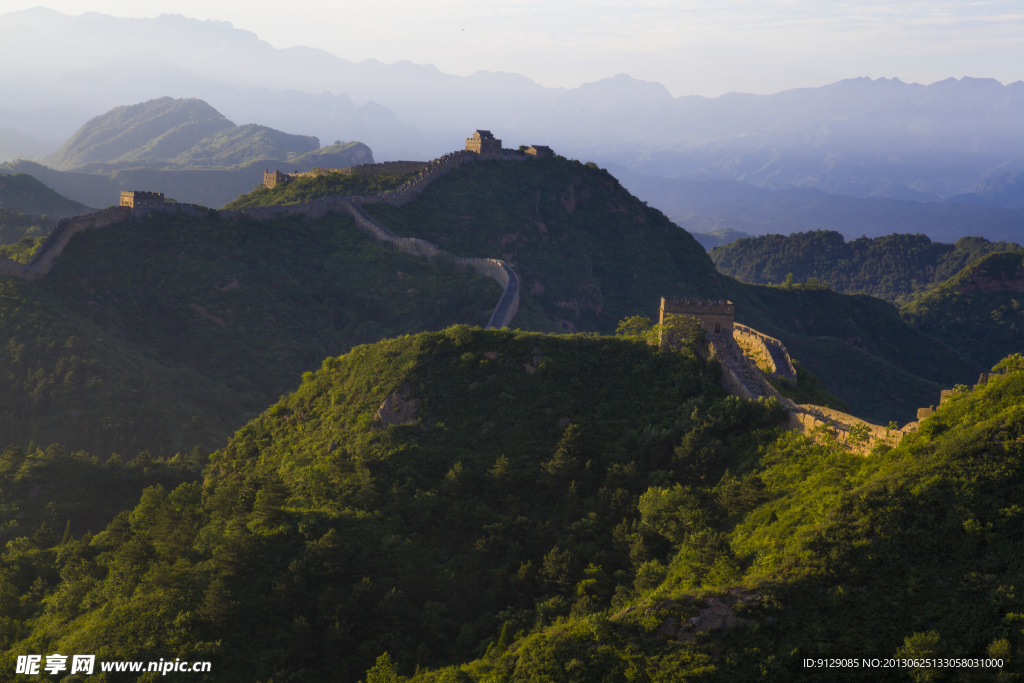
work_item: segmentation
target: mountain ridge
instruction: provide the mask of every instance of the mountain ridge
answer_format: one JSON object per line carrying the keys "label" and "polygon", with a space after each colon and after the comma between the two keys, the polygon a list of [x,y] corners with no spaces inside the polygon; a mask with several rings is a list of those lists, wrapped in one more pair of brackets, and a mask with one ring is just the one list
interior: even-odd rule
{"label": "mountain ridge", "polygon": [[[32,73],[0,75],[21,106],[59,96],[93,108],[94,115],[128,99],[144,100],[163,95],[201,97],[234,119],[255,120],[248,90],[265,87],[276,94],[262,100],[259,118],[281,128],[307,130],[322,139],[362,139],[383,159],[435,157],[447,150],[447,141],[482,123],[520,138],[535,134],[534,144],[557,139],[565,153],[604,164],[621,164],[638,172],[670,177],[716,177],[741,179],[768,187],[806,186],[858,196],[950,197],[967,192],[1000,167],[1019,171],[1024,134],[1017,123],[1024,115],[1024,85],[1002,85],[990,79],[948,79],[927,85],[880,79],[849,79],[818,88],[798,88],[769,95],[730,94],[718,98],[670,97],[660,85],[618,75],[571,89],[547,89],[526,79],[480,73],[461,78],[409,63],[350,62],[317,50],[278,51],[255,36],[223,24],[206,24],[180,17],[140,20],[65,17],[40,36],[42,44],[23,44],[31,31],[17,31],[28,19],[3,15],[0,28],[8,39],[1,48],[35,54],[51,39],[82,48],[81,73],[69,81],[60,66],[37,60]],[[140,59],[155,53],[172,66],[163,80],[135,79],[126,86],[109,63],[130,54]],[[331,106],[313,112],[300,103],[326,92]],[[31,133],[29,116],[7,112],[11,125]],[[384,119],[366,114],[370,102],[384,112]],[[61,83],[59,90],[47,90],[47,83]],[[39,26],[48,26],[45,15],[36,19]]]}
{"label": "mountain ridge", "polygon": [[284,162],[320,149],[319,141],[316,137],[291,135],[253,124],[237,126],[204,101],[196,98],[176,100],[168,96],[133,105],[118,107],[86,123],[54,153],[42,161],[57,170],[110,171],[128,167],[148,166],[162,170],[195,166],[206,168],[231,168],[264,158],[277,158]]}
{"label": "mountain ridge", "polygon": [[262,178],[262,170],[271,167],[308,171],[315,167],[342,167],[373,162],[373,152],[361,142],[339,142],[322,148],[315,137],[288,134],[257,124],[236,125],[202,100],[164,97],[133,105],[117,107],[87,122],[45,161],[53,166],[23,160],[0,165],[0,170],[29,174],[61,193],[93,206],[105,206],[117,201],[119,191],[147,187],[184,202],[219,207],[252,189]]}
{"label": "mountain ridge", "polygon": [[[1022,551],[1017,525],[1021,499],[1023,358],[975,389],[957,392],[897,448],[879,447],[867,458],[783,430],[777,401],[741,401],[717,388],[715,367],[685,348],[673,353],[624,337],[544,334],[457,326],[358,347],[304,375],[301,385],[244,425],[213,454],[202,481],[148,488],[98,534],[57,540],[43,531],[9,542],[0,562],[25,570],[0,574],[7,592],[24,596],[36,576],[52,576],[8,618],[24,628],[5,646],[7,659],[30,643],[54,651],[103,651],[109,657],[150,659],[172,644],[183,659],[214,662],[238,681],[293,672],[304,680],[411,680],[420,683],[491,679],[669,681],[694,676],[750,680],[769,672],[787,677],[806,676],[806,655],[908,656],[938,652],[959,658],[983,651],[1012,672],[1019,669],[1017,619],[1020,600],[1008,587],[1020,570]],[[7,450],[0,471],[25,464],[25,453]],[[155,612],[185,615],[175,620],[152,620]],[[145,628],[149,638],[118,637]],[[977,567],[987,567],[990,579],[978,581]]]}
{"label": "mountain ridge", "polygon": [[[465,165],[439,178],[407,205],[367,204],[369,214],[400,237],[420,239],[456,254],[500,258],[510,263],[521,279],[517,325],[538,329],[613,331],[620,320],[653,309],[660,296],[728,298],[736,302],[740,321],[784,341],[790,352],[849,404],[852,412],[876,423],[911,419],[919,406],[930,404],[940,388],[971,379],[981,369],[977,362],[913,328],[908,328],[891,305],[866,297],[851,297],[813,288],[779,288],[748,286],[719,274],[707,254],[693,238],[624,190],[611,175],[595,166],[557,158],[516,161],[486,161]],[[884,388],[876,379],[881,375],[890,381]]]}

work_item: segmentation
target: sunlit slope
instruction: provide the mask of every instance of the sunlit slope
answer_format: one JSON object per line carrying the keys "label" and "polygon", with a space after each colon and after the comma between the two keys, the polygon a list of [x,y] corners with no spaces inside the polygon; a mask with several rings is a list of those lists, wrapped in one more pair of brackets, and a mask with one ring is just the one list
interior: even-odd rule
{"label": "sunlit slope", "polygon": [[[32,640],[47,649],[102,652],[113,658],[146,658],[170,647],[182,658],[216,660],[216,680],[267,680],[287,670],[306,680],[357,681],[382,650],[390,650],[406,670],[474,658],[508,619],[519,629],[566,614],[580,596],[576,584],[589,575],[599,588],[586,610],[606,603],[616,585],[632,583],[630,533],[637,498],[653,483],[716,481],[765,442],[782,416],[777,404],[752,404],[725,396],[716,385],[717,368],[686,354],[667,353],[626,339],[478,330],[459,326],[355,348],[305,376],[301,386],[244,427],[215,456],[203,484],[145,492],[137,508],[95,538],[61,552],[80,558],[82,571],[46,590],[63,596],[95,590],[95,600],[35,602],[25,612]],[[182,618],[153,621],[152,614],[181,614]],[[39,553],[24,563],[47,562]]]}
{"label": "sunlit slope", "polygon": [[[494,631],[486,655],[460,666],[416,674],[397,656],[393,668],[417,682],[459,680],[639,681],[792,679],[834,680],[837,670],[816,662],[853,659],[858,665],[842,667],[842,680],[934,679],[951,670],[929,662],[883,670],[886,659],[969,658],[953,670],[982,679],[1019,675],[1024,669],[1021,599],[1015,587],[1024,571],[1024,543],[1020,531],[1024,467],[1024,360],[1018,355],[1016,372],[974,392],[954,397],[896,449],[864,458],[786,434],[719,480],[693,489],[653,488],[639,500],[639,520],[633,530],[634,582],[609,600],[579,608],[581,599],[560,619],[514,631],[523,622],[509,621],[513,628]],[[599,585],[580,572],[577,595],[600,595]]]}
{"label": "sunlit slope", "polygon": [[993,254],[971,264],[933,290],[915,299],[903,308],[903,314],[915,327],[975,357],[985,365],[992,364],[1005,355],[1024,351],[1024,249],[1012,252]]}
{"label": "sunlit slope", "polygon": [[[203,483],[147,490],[134,510],[119,517],[101,534],[49,550],[27,542],[8,546],[2,562],[25,569],[0,575],[9,594],[27,593],[36,574],[55,576],[12,617],[21,629],[5,656],[32,646],[53,651],[96,651],[115,659],[153,659],[171,647],[183,659],[216,661],[218,680],[264,680],[290,671],[305,680],[357,681],[387,651],[382,669],[418,680],[673,681],[695,676],[738,680],[805,675],[805,657],[1001,657],[1008,672],[1020,671],[1019,599],[1012,588],[1024,569],[1019,523],[1024,467],[1024,366],[971,393],[958,394],[894,450],[881,447],[867,458],[781,430],[784,415],[775,401],[748,402],[725,396],[715,385],[717,369],[686,352],[668,353],[627,339],[482,330],[459,326],[356,348],[304,376],[302,385],[240,430],[213,458]],[[877,670],[856,670],[850,676],[877,681]],[[72,561],[75,571],[52,571]]]}

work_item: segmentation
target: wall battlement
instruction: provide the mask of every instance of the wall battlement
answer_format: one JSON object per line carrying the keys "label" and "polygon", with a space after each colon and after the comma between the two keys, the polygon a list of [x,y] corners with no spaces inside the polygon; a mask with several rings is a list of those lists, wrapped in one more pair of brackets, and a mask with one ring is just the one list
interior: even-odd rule
{"label": "wall battlement", "polygon": [[419,172],[431,162],[421,161],[389,161],[371,164],[361,164],[343,168],[315,168],[309,171],[286,174],[278,170],[271,172],[265,168],[263,185],[268,189],[273,189],[276,185],[290,182],[297,179],[311,177],[319,177],[333,174],[378,176],[383,175],[394,175]]}
{"label": "wall battlement", "polygon": [[721,299],[716,300],[706,299],[674,298],[670,299],[662,297],[659,312],[659,324],[664,324],[666,315],[671,314],[687,316],[697,318],[708,337],[721,337],[732,338],[733,331],[735,307],[732,301]]}
{"label": "wall battlement", "polygon": [[[956,389],[944,389],[940,391],[940,399],[939,406],[944,405],[947,401],[964,392],[962,386],[960,390]],[[934,405],[926,407],[917,408],[917,424],[932,416],[938,408]],[[971,390],[986,386],[991,377],[1001,374],[1005,374],[1005,370],[1001,373],[996,373],[984,372],[980,373],[978,381]]]}
{"label": "wall battlement", "polygon": [[40,279],[51,270],[55,261],[75,234],[86,230],[99,228],[128,221],[131,217],[133,208],[125,206],[114,206],[106,209],[77,216],[61,219],[50,232],[37,250],[28,264],[20,264],[10,260],[0,260],[0,274],[18,277],[32,281]]}
{"label": "wall battlement", "polygon": [[161,192],[124,190],[120,192],[120,206],[126,206],[132,208],[137,208],[159,206],[165,202],[164,194]]}
{"label": "wall battlement", "polygon": [[767,370],[767,372],[790,382],[796,382],[797,377],[795,368],[784,344],[779,340],[768,336],[740,323],[733,323],[733,336],[745,350],[747,356],[757,356],[756,360],[759,367]]}
{"label": "wall battlement", "polygon": [[832,439],[856,453],[867,455],[879,443],[894,447],[899,444],[906,432],[900,429],[885,427],[867,422],[856,417],[827,407],[808,404],[796,404],[790,410],[789,429],[814,437],[821,430],[825,430]]}
{"label": "wall battlement", "polygon": [[290,178],[288,174],[283,173],[276,169],[272,172],[265,168],[263,184],[266,189],[273,189],[277,186],[275,185],[289,182]]}

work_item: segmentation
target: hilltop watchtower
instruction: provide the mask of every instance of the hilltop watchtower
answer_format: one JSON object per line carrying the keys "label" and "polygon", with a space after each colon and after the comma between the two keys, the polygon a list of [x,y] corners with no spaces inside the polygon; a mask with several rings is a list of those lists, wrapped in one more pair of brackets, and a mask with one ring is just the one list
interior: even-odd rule
{"label": "hilltop watchtower", "polygon": [[666,314],[682,315],[698,318],[708,338],[719,338],[732,339],[733,331],[735,307],[732,301],[721,299],[716,300],[683,298],[679,299],[667,299],[663,297],[661,301],[659,315],[659,324],[664,324]]}
{"label": "hilltop watchtower", "polygon": [[162,207],[164,203],[164,196],[162,192],[140,191],[131,191],[125,190],[120,192],[120,206],[125,206],[135,210]]}
{"label": "hilltop watchtower", "polygon": [[479,154],[500,154],[502,150],[502,141],[498,139],[488,130],[476,130],[472,137],[466,139],[466,143],[465,150]]}
{"label": "hilltop watchtower", "polygon": [[537,158],[549,158],[554,156],[554,152],[549,146],[543,145],[534,145],[524,150],[525,154],[533,156]]}
{"label": "hilltop watchtower", "polygon": [[263,183],[265,188],[272,189],[279,183],[286,183],[291,180],[290,176],[277,170],[271,172],[265,168],[264,175],[264,179]]}

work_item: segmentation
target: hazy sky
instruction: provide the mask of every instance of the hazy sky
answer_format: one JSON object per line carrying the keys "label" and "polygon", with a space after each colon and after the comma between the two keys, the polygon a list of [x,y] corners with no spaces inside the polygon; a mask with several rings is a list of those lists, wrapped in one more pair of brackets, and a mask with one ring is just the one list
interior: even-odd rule
{"label": "hazy sky", "polygon": [[[389,63],[401,60],[433,64],[444,72],[465,75],[481,69],[519,72],[547,86],[572,86],[621,73],[663,83],[674,95],[695,94],[713,96],[730,91],[769,93],[793,87],[821,85],[854,76],[897,77],[907,81],[929,83],[952,76],[993,77],[1005,83],[1024,79],[1024,2],[1017,0],[964,1],[800,0],[379,0],[368,1],[281,0],[50,0],[44,6],[70,15],[91,11],[125,17],[153,17],[166,13],[231,22],[237,28],[251,31],[277,48],[308,44],[354,62],[373,58]],[[2,12],[37,6],[39,1],[3,0]]]}

